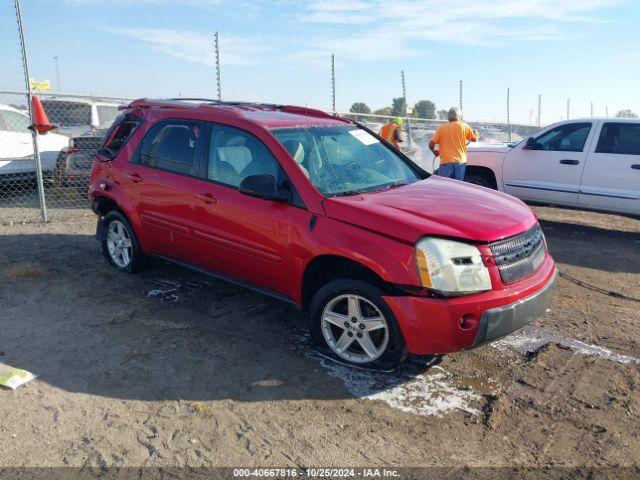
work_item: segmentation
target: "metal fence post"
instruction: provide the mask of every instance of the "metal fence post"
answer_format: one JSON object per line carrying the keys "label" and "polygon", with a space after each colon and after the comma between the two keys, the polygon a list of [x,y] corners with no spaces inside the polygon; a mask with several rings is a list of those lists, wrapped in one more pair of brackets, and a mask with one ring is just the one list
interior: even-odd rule
{"label": "metal fence post", "polygon": [[333,53],[331,56],[331,83],[332,105],[332,113],[336,115],[336,90],[335,67],[335,57]]}
{"label": "metal fence post", "polygon": [[512,128],[510,118],[510,88],[507,88],[507,114],[508,134],[508,139],[511,144],[512,141]]}
{"label": "metal fence post", "polygon": [[221,80],[220,63],[219,40],[219,35],[216,30],[214,38],[215,56],[216,69],[217,91],[218,101],[221,101]]}
{"label": "metal fence post", "polygon": [[405,76],[404,72],[402,69],[401,74],[402,89],[404,102],[404,117],[407,118],[407,127],[406,125],[407,133],[408,147],[411,148],[412,146],[411,122],[408,116],[407,110],[408,108],[406,93]]}
{"label": "metal fence post", "polygon": [[[31,125],[35,125],[35,118],[33,110],[33,98],[31,89],[28,65],[28,60],[25,41],[19,0],[15,0],[15,7],[18,26],[23,64],[28,104],[29,114]],[[38,145],[38,131],[33,127],[32,134],[32,138],[36,168],[36,172],[38,192],[41,214],[41,222],[47,223],[47,213],[41,160]]]}
{"label": "metal fence post", "polygon": [[541,124],[541,114],[542,100],[542,96],[540,93],[538,96],[538,106],[537,125],[540,126]]}
{"label": "metal fence post", "polygon": [[463,85],[462,80],[459,80],[459,110],[460,108],[462,118],[464,118],[463,107]]}

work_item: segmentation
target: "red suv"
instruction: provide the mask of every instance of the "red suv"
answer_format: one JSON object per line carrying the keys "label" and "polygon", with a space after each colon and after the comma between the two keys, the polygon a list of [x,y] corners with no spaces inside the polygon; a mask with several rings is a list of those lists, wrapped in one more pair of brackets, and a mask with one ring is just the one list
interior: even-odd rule
{"label": "red suv", "polygon": [[89,193],[98,220],[98,234],[106,258],[118,270],[134,272],[142,268],[146,256],[159,257],[291,302],[308,313],[308,327],[317,346],[342,361],[379,368],[393,367],[409,354],[440,354],[471,348],[514,331],[548,310],[557,271],[534,213],[518,199],[482,187],[429,175],[371,131],[355,122],[307,108],[249,103],[142,99],[128,104],[109,132],[94,162]]}

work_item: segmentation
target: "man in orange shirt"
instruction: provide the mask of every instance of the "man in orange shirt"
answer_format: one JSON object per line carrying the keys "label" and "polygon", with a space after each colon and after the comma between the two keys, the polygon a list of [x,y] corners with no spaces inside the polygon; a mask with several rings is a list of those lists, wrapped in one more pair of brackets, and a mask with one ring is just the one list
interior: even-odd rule
{"label": "man in orange shirt", "polygon": [[401,133],[401,128],[403,124],[403,119],[399,117],[395,117],[391,122],[383,126],[380,131],[379,135],[388,142],[394,145],[398,149],[400,148],[399,145],[402,141],[400,133]]}
{"label": "man in orange shirt", "polygon": [[468,124],[461,121],[461,114],[458,108],[452,107],[448,113],[448,123],[440,126],[436,131],[429,143],[429,147],[436,157],[440,155],[440,166],[438,170],[438,175],[449,178],[453,178],[457,180],[464,181],[467,157],[467,142],[470,141],[476,142],[478,137],[477,131],[473,131]]}

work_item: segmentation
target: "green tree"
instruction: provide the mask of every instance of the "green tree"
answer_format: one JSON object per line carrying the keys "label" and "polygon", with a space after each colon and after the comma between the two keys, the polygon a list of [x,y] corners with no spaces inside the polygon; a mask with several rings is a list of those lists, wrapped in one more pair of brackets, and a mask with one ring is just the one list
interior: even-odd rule
{"label": "green tree", "polygon": [[443,109],[436,111],[437,115],[437,119],[442,120],[447,120],[448,116],[448,111],[444,109]]}
{"label": "green tree", "polygon": [[414,113],[416,117],[423,118],[432,119],[436,118],[435,112],[436,108],[435,104],[429,100],[421,100],[414,105]]}
{"label": "green tree", "polygon": [[397,116],[404,116],[406,111],[406,102],[404,98],[405,97],[397,97],[399,98],[394,98],[393,97],[391,111],[392,109],[392,115]]}
{"label": "green tree", "polygon": [[629,109],[624,109],[626,110],[620,110],[616,115],[617,118],[638,118],[638,115]]}
{"label": "green tree", "polygon": [[371,113],[371,109],[363,102],[357,102],[352,104],[350,108],[350,112],[353,113],[360,113],[369,114]]}
{"label": "green tree", "polygon": [[381,108],[374,111],[374,114],[379,115],[391,116],[393,113],[392,108],[388,106]]}

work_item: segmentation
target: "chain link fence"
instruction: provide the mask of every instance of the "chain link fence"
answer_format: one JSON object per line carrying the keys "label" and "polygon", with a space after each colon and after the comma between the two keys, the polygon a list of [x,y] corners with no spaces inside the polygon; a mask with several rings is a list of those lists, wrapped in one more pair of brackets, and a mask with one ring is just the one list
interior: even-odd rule
{"label": "chain link fence", "polygon": [[[57,127],[53,131],[36,136],[41,161],[45,206],[49,220],[55,220],[88,207],[87,190],[93,157],[101,145],[103,137],[118,114],[118,106],[131,100],[123,98],[36,93],[51,124]],[[28,96],[18,91],[0,91],[0,223],[38,221],[40,217],[40,206],[37,178],[37,172],[28,108]]]}
{"label": "chain link fence", "polygon": [[[120,97],[100,97],[36,92],[51,124],[57,127],[52,132],[36,136],[41,160],[45,206],[49,220],[54,220],[85,212],[89,205],[87,196],[88,182],[94,156],[101,145],[103,138],[118,114],[118,107],[132,100]],[[38,222],[41,217],[36,165],[30,123],[27,94],[17,91],[0,91],[0,225],[15,222]],[[430,173],[438,166],[428,148],[428,142],[435,131],[444,121],[431,119],[405,118],[402,149],[410,158]],[[496,124],[485,122],[469,122],[472,127],[479,130],[481,141],[491,143],[515,142],[537,131],[540,127],[510,124]],[[368,114],[345,113],[341,115],[361,122],[377,133],[392,117]]]}

